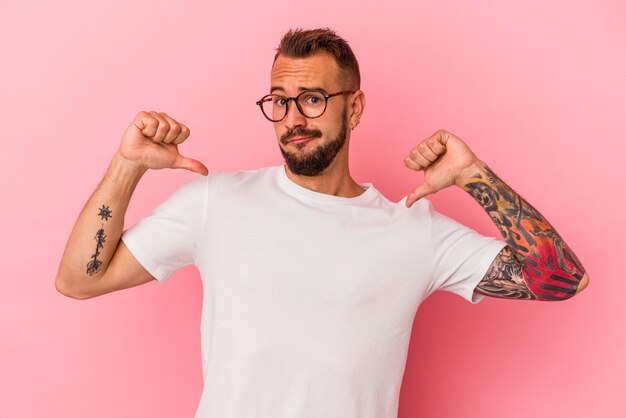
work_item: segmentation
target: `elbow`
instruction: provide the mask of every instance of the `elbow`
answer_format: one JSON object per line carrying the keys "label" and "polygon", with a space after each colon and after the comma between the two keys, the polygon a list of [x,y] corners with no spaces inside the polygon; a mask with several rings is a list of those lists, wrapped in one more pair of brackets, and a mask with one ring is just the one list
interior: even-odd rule
{"label": "elbow", "polygon": [[589,277],[586,271],[578,285],[576,292],[576,294],[580,293],[581,292],[588,286],[589,282]]}
{"label": "elbow", "polygon": [[74,299],[81,300],[88,299],[88,296],[83,293],[77,291],[76,287],[72,285],[70,280],[62,275],[58,274],[55,280],[55,287],[57,291],[63,295]]}
{"label": "elbow", "polygon": [[584,273],[583,277],[581,279],[578,283],[575,289],[571,289],[571,292],[565,297],[559,300],[567,300],[572,298],[581,292],[587,287],[589,282],[589,278],[587,273]]}
{"label": "elbow", "polygon": [[573,282],[570,288],[558,287],[548,284],[539,284],[539,288],[543,290],[551,290],[553,293],[546,292],[542,294],[537,294],[536,299],[540,301],[564,301],[572,298],[585,289],[589,283],[589,275],[585,272],[580,280],[577,284]]}

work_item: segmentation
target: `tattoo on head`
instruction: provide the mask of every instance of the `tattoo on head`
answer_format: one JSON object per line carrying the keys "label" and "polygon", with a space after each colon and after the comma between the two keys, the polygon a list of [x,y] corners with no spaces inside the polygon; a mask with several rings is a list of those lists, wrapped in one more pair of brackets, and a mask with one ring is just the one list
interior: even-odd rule
{"label": "tattoo on head", "polygon": [[112,217],[112,212],[113,211],[109,210],[109,206],[104,206],[104,205],[98,210],[100,211],[98,215],[99,216],[101,217],[101,220],[106,220],[107,222],[109,218]]}
{"label": "tattoo on head", "polygon": [[103,225],[96,233],[94,237],[97,243],[95,253],[91,257],[91,259],[87,265],[87,271],[86,271],[88,275],[92,276],[100,270],[102,263],[102,261],[98,259],[98,257],[105,241],[106,236],[104,232]]}

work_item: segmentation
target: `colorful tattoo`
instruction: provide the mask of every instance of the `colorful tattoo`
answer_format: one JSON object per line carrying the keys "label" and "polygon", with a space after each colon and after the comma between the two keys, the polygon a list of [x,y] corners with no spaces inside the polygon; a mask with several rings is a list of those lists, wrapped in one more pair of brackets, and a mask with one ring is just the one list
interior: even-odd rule
{"label": "colorful tattoo", "polygon": [[463,187],[485,209],[500,231],[508,245],[499,255],[477,288],[482,293],[498,297],[547,300],[563,300],[571,297],[576,293],[578,285],[585,273],[582,265],[573,252],[545,218],[492,172],[483,162],[484,173],[475,174]]}
{"label": "colorful tattoo", "polygon": [[482,281],[478,284],[477,289],[482,293],[494,297],[518,299],[536,299],[535,295],[532,293],[524,281],[521,263],[515,257],[510,248],[506,246],[500,252],[490,267]]}

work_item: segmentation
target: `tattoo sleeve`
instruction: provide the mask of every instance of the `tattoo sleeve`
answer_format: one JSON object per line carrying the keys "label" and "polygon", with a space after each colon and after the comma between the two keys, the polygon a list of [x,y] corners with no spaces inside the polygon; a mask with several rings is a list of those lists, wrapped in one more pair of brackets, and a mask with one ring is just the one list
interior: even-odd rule
{"label": "tattoo sleeve", "polygon": [[572,297],[576,291],[585,271],[574,253],[546,219],[534,208],[493,173],[486,164],[479,162],[480,169],[462,187],[483,207],[500,231],[508,246],[503,249],[479,286],[482,293],[498,297],[545,300],[562,300]]}

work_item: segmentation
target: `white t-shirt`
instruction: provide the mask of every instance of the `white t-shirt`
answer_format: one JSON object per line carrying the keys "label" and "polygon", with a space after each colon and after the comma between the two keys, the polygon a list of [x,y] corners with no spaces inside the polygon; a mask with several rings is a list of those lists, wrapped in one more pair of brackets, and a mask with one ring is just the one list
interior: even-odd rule
{"label": "white t-shirt", "polygon": [[485,237],[434,211],[429,201],[423,198],[410,208],[389,201],[369,183],[360,184],[366,191],[353,199],[313,192],[290,181],[283,166],[233,173],[211,173],[185,184],[145,218],[124,233],[122,239],[134,256],[161,283],[178,268],[194,263],[202,276],[204,297],[201,324],[202,359],[204,388],[195,418],[395,418],[413,320],[420,303],[437,289],[451,291],[476,304],[483,297],[472,293],[505,242]]}

